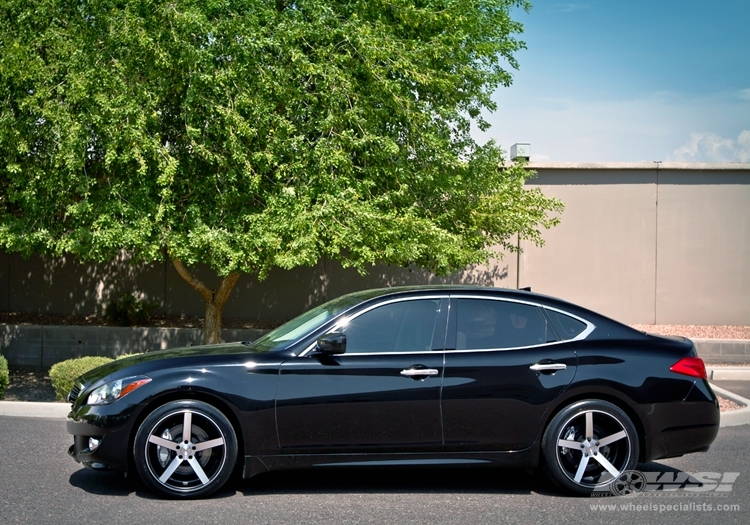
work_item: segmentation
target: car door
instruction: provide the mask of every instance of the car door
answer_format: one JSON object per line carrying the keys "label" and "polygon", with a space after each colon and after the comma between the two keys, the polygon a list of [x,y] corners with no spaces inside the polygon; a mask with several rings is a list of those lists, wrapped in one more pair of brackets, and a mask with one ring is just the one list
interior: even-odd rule
{"label": "car door", "polygon": [[443,348],[448,300],[437,297],[417,297],[387,301],[364,310],[339,323],[335,331],[344,333],[347,339],[346,353],[339,355],[326,355],[314,352],[284,362],[280,368],[276,408],[279,443],[283,453],[400,452],[441,450],[442,434],[440,414],[440,390],[443,366],[443,354],[432,351],[436,346]]}
{"label": "car door", "polygon": [[572,382],[577,362],[575,354],[566,344],[559,341],[541,308],[533,304],[485,297],[455,296],[451,300],[442,398],[445,450],[522,450],[533,443],[543,417],[552,402]]}

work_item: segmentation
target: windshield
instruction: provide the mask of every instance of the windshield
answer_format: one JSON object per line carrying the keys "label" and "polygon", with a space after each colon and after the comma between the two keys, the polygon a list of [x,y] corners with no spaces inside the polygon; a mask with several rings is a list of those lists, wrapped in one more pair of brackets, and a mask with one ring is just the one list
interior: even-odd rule
{"label": "windshield", "polygon": [[316,330],[333,318],[366,299],[382,294],[382,291],[373,290],[345,295],[316,307],[289,321],[253,342],[251,346],[255,352],[267,352],[273,350],[286,348],[302,337]]}

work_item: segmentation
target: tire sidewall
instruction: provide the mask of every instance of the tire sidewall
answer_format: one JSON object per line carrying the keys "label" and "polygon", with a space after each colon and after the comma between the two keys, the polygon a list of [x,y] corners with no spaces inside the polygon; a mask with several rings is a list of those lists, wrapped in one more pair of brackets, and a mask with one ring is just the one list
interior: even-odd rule
{"label": "tire sidewall", "polygon": [[[236,434],[231,424],[223,413],[208,403],[195,400],[179,400],[166,403],[152,411],[143,421],[138,428],[134,440],[133,450],[135,466],[141,478],[149,488],[162,495],[177,499],[190,499],[208,496],[223,486],[232,474],[236,461],[238,448]],[[224,437],[226,455],[223,466],[217,476],[204,486],[198,489],[188,492],[173,490],[159,482],[152,474],[147,463],[146,454],[146,444],[153,428],[166,416],[173,412],[186,409],[204,414],[214,421]]]}

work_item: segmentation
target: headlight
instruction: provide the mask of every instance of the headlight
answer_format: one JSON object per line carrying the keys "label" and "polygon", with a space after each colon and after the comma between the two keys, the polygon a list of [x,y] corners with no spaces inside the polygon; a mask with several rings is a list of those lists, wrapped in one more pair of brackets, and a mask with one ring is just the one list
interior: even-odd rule
{"label": "headlight", "polygon": [[109,404],[151,381],[151,378],[144,376],[135,376],[121,379],[110,382],[97,388],[90,393],[87,400],[87,405],[104,405]]}

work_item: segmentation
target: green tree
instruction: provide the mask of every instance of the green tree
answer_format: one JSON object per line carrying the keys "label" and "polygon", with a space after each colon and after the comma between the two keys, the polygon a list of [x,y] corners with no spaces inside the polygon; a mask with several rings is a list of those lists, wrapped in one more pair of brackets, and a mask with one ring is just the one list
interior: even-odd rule
{"label": "green tree", "polygon": [[[143,262],[170,258],[181,276],[206,300],[205,342],[219,341],[222,307],[242,272],[263,279],[271,269],[311,265],[325,256],[362,272],[377,262],[400,265],[415,264],[441,274],[490,258],[492,245],[514,249],[513,235],[541,243],[540,230],[556,223],[550,212],[562,209],[559,202],[522,187],[528,173],[519,165],[503,165],[502,150],[492,142],[479,146],[470,136],[470,124],[488,128],[480,112],[495,109],[490,96],[497,87],[509,85],[522,26],[509,16],[513,8],[530,8],[526,0],[3,0],[0,13],[0,247],[8,251],[57,255],[72,253],[83,260],[106,261],[125,250]],[[217,290],[209,290],[190,269],[203,262],[224,278]]]}

